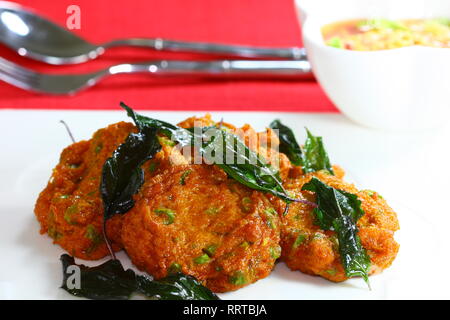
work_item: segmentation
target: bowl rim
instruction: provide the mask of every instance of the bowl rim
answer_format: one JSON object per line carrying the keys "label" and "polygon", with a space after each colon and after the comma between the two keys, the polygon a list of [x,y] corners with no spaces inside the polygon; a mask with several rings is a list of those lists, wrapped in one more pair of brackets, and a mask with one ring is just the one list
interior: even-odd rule
{"label": "bowl rim", "polygon": [[[343,49],[332,47],[327,45],[324,40],[321,31],[322,27],[328,23],[321,23],[312,17],[307,17],[303,23],[302,30],[303,38],[307,40],[311,43],[323,50],[329,50],[332,52],[343,52],[348,53],[354,55],[376,55],[390,53],[394,54],[406,52],[423,52],[427,51],[432,52],[445,52],[450,53],[450,48],[443,48],[420,45],[404,46],[404,47],[389,49],[371,50],[363,51]],[[334,22],[340,21],[339,19]]]}
{"label": "bowl rim", "polygon": [[[314,45],[323,50],[332,50],[329,52],[344,53],[351,55],[365,55],[396,54],[406,52],[438,52],[440,53],[445,52],[450,53],[450,48],[443,48],[420,45],[416,45],[390,49],[372,50],[363,51],[351,50],[336,48],[326,45],[321,30],[323,26],[331,23],[353,19],[364,19],[371,15],[370,13],[365,15],[361,14],[353,14],[349,9],[348,18],[330,18],[334,15],[328,15],[317,17],[318,14],[309,12],[308,8],[307,1],[303,0],[295,0],[295,4],[298,18],[301,24],[302,37]],[[444,14],[430,14],[424,12],[418,15],[399,16],[393,19],[429,19],[447,16],[450,18],[450,11]],[[360,2],[365,0],[354,0]],[[302,14],[304,19],[301,18]],[[431,3],[432,1],[426,3]]]}

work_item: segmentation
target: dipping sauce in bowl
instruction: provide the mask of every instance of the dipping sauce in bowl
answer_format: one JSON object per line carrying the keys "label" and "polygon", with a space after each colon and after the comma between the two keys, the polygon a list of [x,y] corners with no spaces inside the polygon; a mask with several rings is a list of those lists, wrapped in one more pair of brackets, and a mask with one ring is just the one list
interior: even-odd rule
{"label": "dipping sauce in bowl", "polygon": [[343,49],[359,51],[370,51],[392,49],[416,45],[441,48],[450,48],[450,18],[438,18],[436,19],[413,19],[403,20],[369,19],[347,20],[324,25],[321,30],[325,43],[330,46]]}

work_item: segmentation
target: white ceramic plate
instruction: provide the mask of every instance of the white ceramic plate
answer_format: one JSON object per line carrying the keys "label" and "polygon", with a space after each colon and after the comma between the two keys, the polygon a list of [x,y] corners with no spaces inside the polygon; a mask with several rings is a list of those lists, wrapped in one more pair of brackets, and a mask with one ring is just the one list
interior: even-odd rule
{"label": "white ceramic plate", "polygon": [[[0,254],[2,261],[0,265],[0,299],[69,299],[74,298],[59,288],[62,276],[59,256],[64,252],[59,246],[53,245],[49,237],[39,235],[39,226],[33,214],[34,203],[40,191],[44,188],[61,150],[71,142],[59,120],[64,119],[70,126],[77,140],[88,139],[94,131],[111,123],[127,119],[125,112],[27,111],[0,111],[1,156],[0,161]],[[423,218],[391,196],[378,189],[387,198],[393,200],[391,204],[398,213],[402,229],[397,238],[401,245],[400,253],[393,266],[380,275],[371,277],[371,292],[360,278],[338,284],[290,270],[282,263],[278,264],[270,276],[238,291],[219,295],[224,299],[364,299],[428,297],[429,277],[418,276],[418,272],[427,270],[429,261],[435,260],[434,225]],[[215,118],[240,125],[249,122],[257,129],[262,129],[275,118],[279,118],[289,126],[294,127],[299,139],[304,140],[303,126],[308,126],[315,134],[323,136],[333,162],[341,164],[350,171],[354,168],[360,184],[364,185],[365,178],[380,186],[372,177],[383,171],[383,158],[376,159],[380,168],[364,174],[361,165],[365,156],[369,156],[371,151],[356,139],[353,146],[349,145],[348,138],[356,135],[372,142],[371,148],[380,138],[380,134],[354,125],[339,115],[252,113],[212,113]],[[195,113],[146,112],[150,116],[175,123]],[[119,257],[128,266],[132,266],[125,254],[121,253]],[[412,279],[417,290],[409,290]],[[351,153],[357,147],[358,157]],[[422,254],[419,260],[416,255],[417,251]],[[90,262],[85,264],[95,265],[100,262]],[[388,157],[385,162],[392,164]]]}

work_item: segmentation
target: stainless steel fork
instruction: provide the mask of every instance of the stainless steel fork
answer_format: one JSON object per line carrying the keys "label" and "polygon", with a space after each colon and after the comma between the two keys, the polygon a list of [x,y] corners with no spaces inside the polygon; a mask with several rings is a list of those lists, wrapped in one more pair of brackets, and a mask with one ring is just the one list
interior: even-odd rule
{"label": "stainless steel fork", "polygon": [[125,64],[120,64],[92,73],[59,75],[39,73],[20,66],[12,62],[0,57],[0,79],[10,84],[23,89],[43,93],[60,95],[65,94],[72,94],[94,85],[106,77],[118,74],[139,73],[147,73],[157,76],[173,76],[209,78],[270,78],[307,79],[312,77],[311,68],[308,60],[272,60],[268,61],[254,60],[240,60],[196,61],[176,61],[162,60],[143,63]]}

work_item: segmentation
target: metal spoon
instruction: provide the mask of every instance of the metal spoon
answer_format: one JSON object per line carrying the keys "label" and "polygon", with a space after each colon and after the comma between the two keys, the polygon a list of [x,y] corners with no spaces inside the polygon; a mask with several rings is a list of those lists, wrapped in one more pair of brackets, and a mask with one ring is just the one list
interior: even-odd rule
{"label": "metal spoon", "polygon": [[262,48],[257,47],[175,41],[171,40],[138,38],[114,40],[100,45],[92,44],[41,16],[17,4],[6,1],[0,1],[0,41],[20,55],[25,56],[54,65],[71,64],[81,63],[96,58],[103,53],[107,48],[119,46],[147,47],[156,50],[191,52],[253,58],[302,59],[306,58],[304,49],[296,47],[286,48]]}

